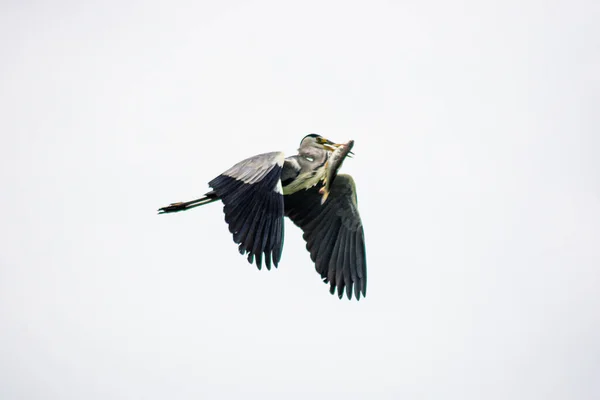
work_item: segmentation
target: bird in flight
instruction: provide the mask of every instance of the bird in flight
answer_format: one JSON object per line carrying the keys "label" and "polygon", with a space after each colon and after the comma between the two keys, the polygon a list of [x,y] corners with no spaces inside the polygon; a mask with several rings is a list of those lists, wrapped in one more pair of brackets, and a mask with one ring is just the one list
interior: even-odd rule
{"label": "bird in flight", "polygon": [[268,270],[273,265],[277,266],[281,258],[284,238],[284,216],[288,217],[302,230],[307,249],[318,273],[324,282],[330,284],[330,293],[342,298],[345,291],[348,298],[366,296],[367,273],[366,268],[366,254],[363,227],[358,210],[355,184],[351,175],[336,174],[345,157],[350,154],[354,142],[350,141],[346,144],[337,144],[316,134],[309,134],[302,139],[297,154],[286,158],[283,152],[274,152],[256,155],[238,163],[212,180],[208,184],[212,189],[199,199],[171,204],[158,210],[160,214],[183,211],[220,200],[224,203],[225,220],[242,255],[246,255],[249,263],[255,263],[260,270],[263,260]]}

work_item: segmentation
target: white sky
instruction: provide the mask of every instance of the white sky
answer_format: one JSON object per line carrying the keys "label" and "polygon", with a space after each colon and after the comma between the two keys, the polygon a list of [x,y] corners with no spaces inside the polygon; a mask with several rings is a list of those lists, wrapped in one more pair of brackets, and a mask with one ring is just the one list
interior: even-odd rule
{"label": "white sky", "polygon": [[[0,399],[229,399],[259,396],[263,399],[600,399],[600,117],[600,3],[596,1],[482,1],[126,2],[48,2],[4,1],[0,7],[0,170],[2,222],[0,226]],[[243,158],[267,151],[294,153],[302,137],[313,131],[337,141],[355,140],[355,158],[344,163],[344,171],[355,177],[367,242],[369,281],[367,298],[357,303],[332,297],[314,270],[298,229],[286,220],[286,240],[279,270],[259,272],[238,254],[217,204],[175,215],[156,216],[157,207],[204,194],[209,180]]]}

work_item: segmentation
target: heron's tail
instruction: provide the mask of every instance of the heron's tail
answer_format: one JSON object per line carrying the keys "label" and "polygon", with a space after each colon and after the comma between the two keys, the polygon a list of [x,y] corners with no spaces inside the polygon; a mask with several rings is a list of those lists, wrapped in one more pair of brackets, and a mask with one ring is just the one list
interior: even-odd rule
{"label": "heron's tail", "polygon": [[204,197],[197,199],[185,202],[181,202],[173,203],[165,207],[163,207],[158,210],[159,214],[170,213],[188,210],[192,208],[211,203],[215,201],[219,200],[219,198],[215,192],[213,191],[207,193]]}

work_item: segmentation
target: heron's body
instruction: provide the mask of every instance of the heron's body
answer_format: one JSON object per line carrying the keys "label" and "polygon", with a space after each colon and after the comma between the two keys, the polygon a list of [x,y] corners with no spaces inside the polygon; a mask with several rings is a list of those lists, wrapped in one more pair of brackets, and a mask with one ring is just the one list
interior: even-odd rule
{"label": "heron's body", "polygon": [[330,283],[331,294],[336,290],[341,298],[345,288],[349,299],[353,292],[357,299],[366,295],[366,260],[363,228],[358,212],[354,181],[347,175],[339,175],[331,185],[331,193],[327,201],[322,205],[320,192],[326,172],[325,165],[333,150],[322,143],[332,143],[316,135],[308,135],[301,143],[298,154],[286,158],[282,152],[265,153],[243,160],[209,182],[209,186],[213,189],[202,198],[188,202],[171,204],[158,210],[162,213],[182,211],[219,200],[224,204],[225,219],[241,254],[246,254],[250,263],[255,262],[260,270],[263,260],[268,269],[280,262],[283,245],[284,230],[283,217],[287,216],[304,231],[304,238],[317,270],[324,281]]}

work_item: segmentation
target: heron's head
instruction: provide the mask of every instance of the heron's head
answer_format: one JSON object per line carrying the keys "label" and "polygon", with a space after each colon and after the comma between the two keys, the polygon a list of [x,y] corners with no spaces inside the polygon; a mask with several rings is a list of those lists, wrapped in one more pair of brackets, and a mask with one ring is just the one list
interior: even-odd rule
{"label": "heron's head", "polygon": [[300,176],[297,180],[297,186],[304,188],[304,181],[308,181],[308,187],[314,186],[317,182],[323,178],[326,171],[326,163],[332,153],[343,144],[337,144],[317,134],[309,134],[303,138],[298,149],[298,155],[296,159],[301,167],[301,171]]}

